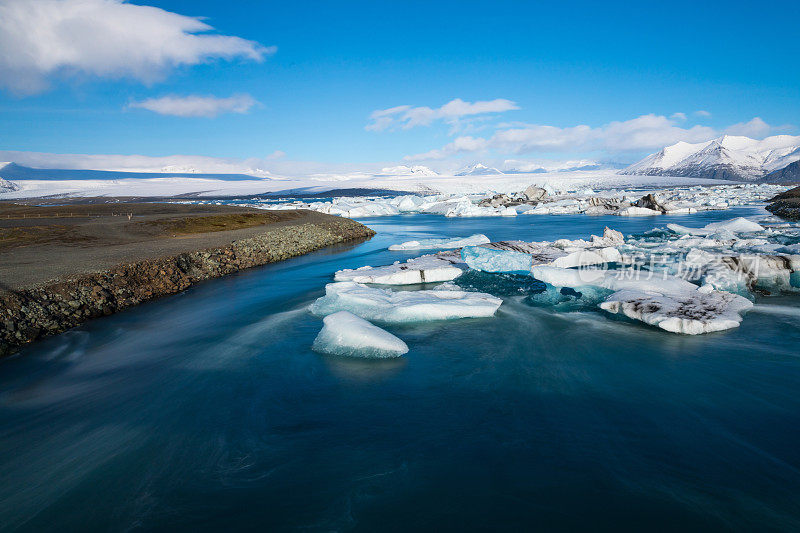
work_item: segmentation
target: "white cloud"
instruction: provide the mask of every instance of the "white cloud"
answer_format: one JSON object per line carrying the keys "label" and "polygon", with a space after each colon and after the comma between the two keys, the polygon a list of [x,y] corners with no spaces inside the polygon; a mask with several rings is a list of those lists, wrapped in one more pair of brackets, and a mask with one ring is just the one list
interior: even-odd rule
{"label": "white cloud", "polygon": [[198,18],[180,15],[154,7],[129,4],[122,0],[0,0],[0,85],[20,95],[39,93],[48,87],[50,78],[57,76],[85,76],[107,78],[130,78],[149,83],[162,78],[174,67],[199,64],[215,58],[228,59],[241,58],[258,61],[277,50],[242,38],[209,33],[213,28]]}
{"label": "white cloud", "polygon": [[461,118],[492,113],[499,113],[520,108],[514,102],[504,99],[498,99],[487,101],[467,102],[457,98],[438,108],[422,107],[414,107],[407,105],[398,106],[382,110],[377,110],[370,114],[371,121],[364,129],[374,131],[382,131],[392,127],[399,127],[403,129],[410,129],[417,126],[427,126],[437,120],[443,120],[448,123],[456,124]]}
{"label": "white cloud", "polygon": [[768,135],[773,129],[770,125],[765,122],[759,117],[755,117],[748,122],[738,123],[730,126],[723,131],[727,134],[734,135],[740,135],[750,137],[760,137]]}
{"label": "white cloud", "polygon": [[603,151],[612,153],[633,152],[657,149],[681,140],[689,142],[701,142],[717,136],[719,132],[709,127],[696,125],[689,128],[679,127],[676,119],[658,115],[651,114],[624,121],[616,121],[597,127],[582,125],[567,127],[560,127],[545,125],[520,125],[497,130],[491,138],[458,137],[440,149],[406,157],[407,160],[443,159],[455,154],[473,151],[495,150],[499,152],[517,154],[567,151],[578,152]]}
{"label": "white cloud", "polygon": [[275,151],[268,155],[263,159],[271,161],[282,159],[286,156],[286,152],[279,150],[275,150]]}
{"label": "white cloud", "polygon": [[467,136],[463,136],[455,139],[440,149],[432,150],[428,152],[404,157],[405,161],[441,160],[459,153],[476,152],[484,151],[489,147],[489,143],[486,139]]}
{"label": "white cloud", "polygon": [[151,98],[129,104],[128,107],[145,109],[159,114],[183,117],[202,117],[211,118],[223,113],[236,113],[243,114],[248,112],[258,102],[249,95],[241,94],[225,98],[221,98],[210,96],[191,95],[185,96],[170,95],[157,98]]}
{"label": "white cloud", "polygon": [[675,112],[677,113],[673,113],[670,117],[671,119],[683,121],[687,120],[687,116],[685,113],[681,112]]}
{"label": "white cloud", "polygon": [[706,118],[710,118],[712,115],[711,113],[705,110],[699,110],[694,112],[695,115],[698,116]]}

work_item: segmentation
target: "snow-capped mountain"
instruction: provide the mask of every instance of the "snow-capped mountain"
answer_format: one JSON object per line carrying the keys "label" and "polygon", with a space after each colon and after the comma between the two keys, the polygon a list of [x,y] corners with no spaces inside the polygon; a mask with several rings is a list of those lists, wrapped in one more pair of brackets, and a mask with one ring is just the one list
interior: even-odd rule
{"label": "snow-capped mountain", "polygon": [[504,161],[502,167],[502,173],[507,174],[542,173],[553,172],[565,172],[589,170],[602,170],[616,168],[622,168],[627,165],[616,165],[609,163],[602,163],[592,160],[585,159],[577,160],[518,160],[510,159]]}
{"label": "snow-capped mountain", "polygon": [[[268,173],[263,176],[264,170],[259,174],[254,171],[250,174],[238,173],[202,173],[195,170],[191,172],[172,172],[154,171],[146,172],[103,170],[69,169],[60,168],[52,169],[27,167],[11,162],[9,163],[0,163],[0,178],[17,181],[30,180],[48,180],[52,181],[65,180],[108,180],[132,178],[171,178],[216,179],[228,181],[273,180]],[[184,168],[180,170],[188,170]]]}
{"label": "snow-capped mountain", "polygon": [[425,166],[419,165],[410,166],[402,165],[397,166],[381,168],[381,174],[404,176],[412,176],[429,177],[438,176],[438,173]]}
{"label": "snow-capped mountain", "polygon": [[475,164],[470,166],[465,167],[458,171],[453,175],[458,176],[464,176],[487,175],[501,175],[505,173],[496,168],[492,167],[488,167],[480,163]]}
{"label": "snow-capped mountain", "polygon": [[716,139],[702,143],[693,143],[679,142],[665,148],[622,170],[621,174],[677,176],[745,181],[757,180],[800,159],[800,136],[779,135],[757,140],[742,136],[725,135]]}
{"label": "snow-capped mountain", "polygon": [[774,171],[766,175],[761,181],[769,183],[788,184],[800,183],[800,159],[780,169]]}
{"label": "snow-capped mountain", "polygon": [[9,181],[2,178],[0,178],[0,192],[4,192],[15,191],[19,189],[19,187],[15,184],[14,183]]}
{"label": "snow-capped mountain", "polygon": [[[0,176],[0,192],[6,192],[18,190],[20,188],[12,182],[7,180]],[[14,164],[10,162],[0,162],[0,174],[2,174],[2,170]]]}

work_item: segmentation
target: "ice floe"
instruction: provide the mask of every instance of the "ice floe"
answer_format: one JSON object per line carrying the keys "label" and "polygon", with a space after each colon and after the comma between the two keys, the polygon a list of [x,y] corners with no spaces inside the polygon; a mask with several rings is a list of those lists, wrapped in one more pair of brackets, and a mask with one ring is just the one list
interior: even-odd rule
{"label": "ice floe", "polygon": [[571,214],[637,216],[653,216],[663,214],[691,214],[699,211],[727,209],[732,207],[763,202],[788,188],[770,184],[732,185],[666,187],[655,191],[611,189],[598,191],[578,188],[571,191],[560,191],[532,186],[515,193],[503,193],[465,194],[463,192],[448,194],[408,195],[392,197],[336,197],[330,200],[277,202],[267,200],[255,206],[267,209],[307,209],[354,218],[396,215],[400,213],[431,214],[449,217],[485,217],[531,215],[554,215]]}
{"label": "ice floe", "polygon": [[403,285],[449,281],[461,275],[466,266],[462,263],[458,254],[447,253],[425,255],[402,262],[396,262],[392,265],[382,266],[365,266],[355,269],[348,269],[337,271],[334,277],[335,281],[351,281],[361,283],[368,283],[392,285]]}
{"label": "ice floe", "polygon": [[493,316],[502,303],[501,299],[486,293],[451,290],[394,291],[351,282],[339,282],[326,285],[326,294],[312,304],[311,311],[318,315],[326,315],[343,310],[348,311],[366,320],[372,320],[385,323],[400,323],[467,318],[488,317]]}
{"label": "ice floe", "polygon": [[667,228],[678,234],[703,236],[710,235],[722,232],[739,233],[748,233],[764,231],[765,228],[759,224],[742,217],[740,217],[727,221],[711,223],[702,228],[692,228],[683,226],[676,224],[667,224]]}
{"label": "ice floe", "polygon": [[542,266],[532,268],[532,276],[555,287],[567,287],[579,291],[593,288],[614,291],[599,304],[602,309],[612,313],[618,313],[674,333],[697,334],[728,329],[738,326],[742,320],[741,313],[752,307],[752,302],[737,294],[715,290],[708,285],[700,287],[688,281],[668,275],[641,271],[581,270]]}
{"label": "ice floe", "polygon": [[435,249],[439,250],[460,248],[466,246],[479,245],[489,243],[490,239],[485,235],[481,234],[477,234],[467,237],[430,239],[414,240],[398,244],[389,246],[389,250],[397,251],[406,250],[412,250]]}
{"label": "ice floe", "polygon": [[[799,290],[800,279],[800,227],[767,218],[755,220],[736,218],[694,228],[672,224],[628,237],[606,226],[602,236],[593,235],[586,239],[561,239],[537,242],[509,241],[487,242],[450,249],[385,266],[371,266],[337,272],[325,295],[312,306],[319,315],[346,309],[368,320],[391,322],[492,315],[502,301],[497,296],[522,298],[531,305],[548,306],[555,310],[582,310],[594,306],[674,333],[697,334],[736,328],[757,295]],[[368,286],[360,283],[403,285],[447,281],[434,290],[396,292]],[[443,248],[465,243],[456,239],[442,239],[429,244]]]}
{"label": "ice floe", "polygon": [[521,272],[525,273],[529,272],[534,258],[531,254],[513,250],[507,250],[476,246],[470,246],[462,249],[461,254],[464,261],[470,268],[481,271],[494,273],[499,272]]}
{"label": "ice floe", "polygon": [[384,358],[399,357],[409,351],[407,344],[398,337],[347,311],[341,311],[325,316],[323,320],[324,324],[311,347],[316,351],[334,355],[365,358]]}
{"label": "ice floe", "polygon": [[671,332],[694,335],[731,329],[739,326],[742,320],[742,313],[753,307],[753,303],[741,296],[732,293],[712,290],[708,291],[699,288],[689,292],[671,295],[635,290],[624,290],[616,292],[600,304],[601,308],[611,313],[621,313],[628,317]]}

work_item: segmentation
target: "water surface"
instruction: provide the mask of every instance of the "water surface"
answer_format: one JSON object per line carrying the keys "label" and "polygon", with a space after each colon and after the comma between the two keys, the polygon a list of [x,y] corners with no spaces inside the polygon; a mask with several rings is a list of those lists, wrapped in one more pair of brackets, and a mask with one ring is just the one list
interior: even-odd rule
{"label": "water surface", "polygon": [[576,238],[601,233],[606,224],[629,235],[671,222],[693,226],[761,211],[755,207],[652,218],[550,216],[480,219],[449,219],[432,215],[408,215],[365,220],[379,235],[366,243],[341,246],[198,285],[181,294],[140,306],[35,344],[0,364],[0,529],[33,531],[78,530],[257,530],[569,529],[797,530],[800,526],[800,297],[789,295],[760,298],[739,329],[696,337],[678,336],[591,309],[567,314],[526,304],[522,296],[508,296],[495,318],[387,327],[409,344],[410,354],[396,361],[362,361],[323,356],[309,350],[322,321],[305,311],[338,269],[389,263],[420,252],[387,252],[387,245],[411,239],[485,233],[494,240]]}

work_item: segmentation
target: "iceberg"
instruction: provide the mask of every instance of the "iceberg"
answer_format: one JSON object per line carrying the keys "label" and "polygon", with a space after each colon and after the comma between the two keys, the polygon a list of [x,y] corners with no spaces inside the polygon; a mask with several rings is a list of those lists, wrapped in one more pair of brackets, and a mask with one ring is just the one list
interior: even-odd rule
{"label": "iceberg", "polygon": [[326,294],[313,303],[310,309],[313,314],[325,316],[343,310],[348,311],[366,320],[372,320],[385,323],[403,323],[438,320],[485,317],[493,317],[503,300],[486,293],[446,290],[394,291],[351,282],[339,282],[326,285]]}
{"label": "iceberg", "polygon": [[535,278],[555,287],[567,287],[583,291],[585,287],[615,291],[600,304],[601,308],[611,313],[618,313],[674,333],[697,334],[730,329],[738,326],[742,320],[741,313],[752,307],[752,302],[741,296],[728,292],[719,291],[708,285],[701,287],[677,277],[645,271],[621,271],[561,269],[556,267],[541,266],[531,269]]}
{"label": "iceberg", "polygon": [[366,266],[355,269],[348,269],[337,271],[334,277],[334,281],[350,281],[360,283],[368,283],[392,285],[402,285],[450,281],[460,276],[466,267],[458,255],[443,253],[426,255],[411,259],[405,262],[397,262],[391,265],[375,267]]}
{"label": "iceberg", "polygon": [[323,353],[342,356],[366,358],[384,358],[399,357],[409,351],[407,344],[399,338],[392,334],[347,311],[340,311],[324,317],[324,325],[314,341],[311,349]]}
{"label": "iceberg", "polygon": [[532,265],[533,259],[532,255],[518,251],[505,249],[499,249],[475,246],[462,247],[461,256],[463,260],[471,269],[486,272],[528,273]]}
{"label": "iceberg", "polygon": [[462,259],[471,269],[487,272],[528,273],[531,267],[537,265],[549,265],[565,268],[623,261],[622,256],[616,247],[624,243],[624,238],[621,233],[606,227],[603,237],[592,235],[591,241],[562,239],[551,243],[546,241],[540,242],[502,241],[479,246],[463,247],[461,253]]}
{"label": "iceberg", "polygon": [[426,201],[421,197],[413,195],[408,195],[395,198],[393,202],[397,208],[401,213],[406,213],[413,212],[417,211],[422,204]]}
{"label": "iceberg", "polygon": [[468,237],[444,238],[438,239],[428,239],[409,241],[395,245],[391,245],[388,249],[393,251],[406,250],[437,249],[441,250],[446,249],[452,249],[489,243],[490,239],[486,235],[480,234],[476,234]]}
{"label": "iceberg", "polygon": [[742,313],[753,307],[752,301],[733,293],[700,289],[677,295],[668,295],[635,290],[617,291],[600,304],[601,308],[611,313],[620,313],[631,318],[670,332],[693,335],[725,330],[738,327],[742,320]]}
{"label": "iceberg", "polygon": [[731,220],[719,222],[711,223],[702,228],[692,228],[683,226],[676,224],[667,224],[667,228],[676,233],[684,235],[707,236],[722,232],[728,232],[733,234],[740,233],[747,233],[763,231],[766,229],[759,224],[751,221],[742,217],[739,217]]}
{"label": "iceberg", "polygon": [[594,287],[614,291],[628,289],[673,294],[697,290],[697,285],[683,279],[663,273],[635,270],[576,269],[542,265],[533,267],[531,272],[534,278],[545,283],[559,288],[564,287],[579,289],[586,287]]}
{"label": "iceberg", "polygon": [[615,214],[619,216],[648,216],[661,215],[663,212],[643,207],[632,206],[618,210]]}
{"label": "iceberg", "polygon": [[796,274],[800,269],[800,256],[794,255],[740,255],[736,256],[727,256],[722,258],[723,263],[729,267],[731,271],[747,279],[749,287],[770,291],[780,291],[796,289],[800,284]]}

